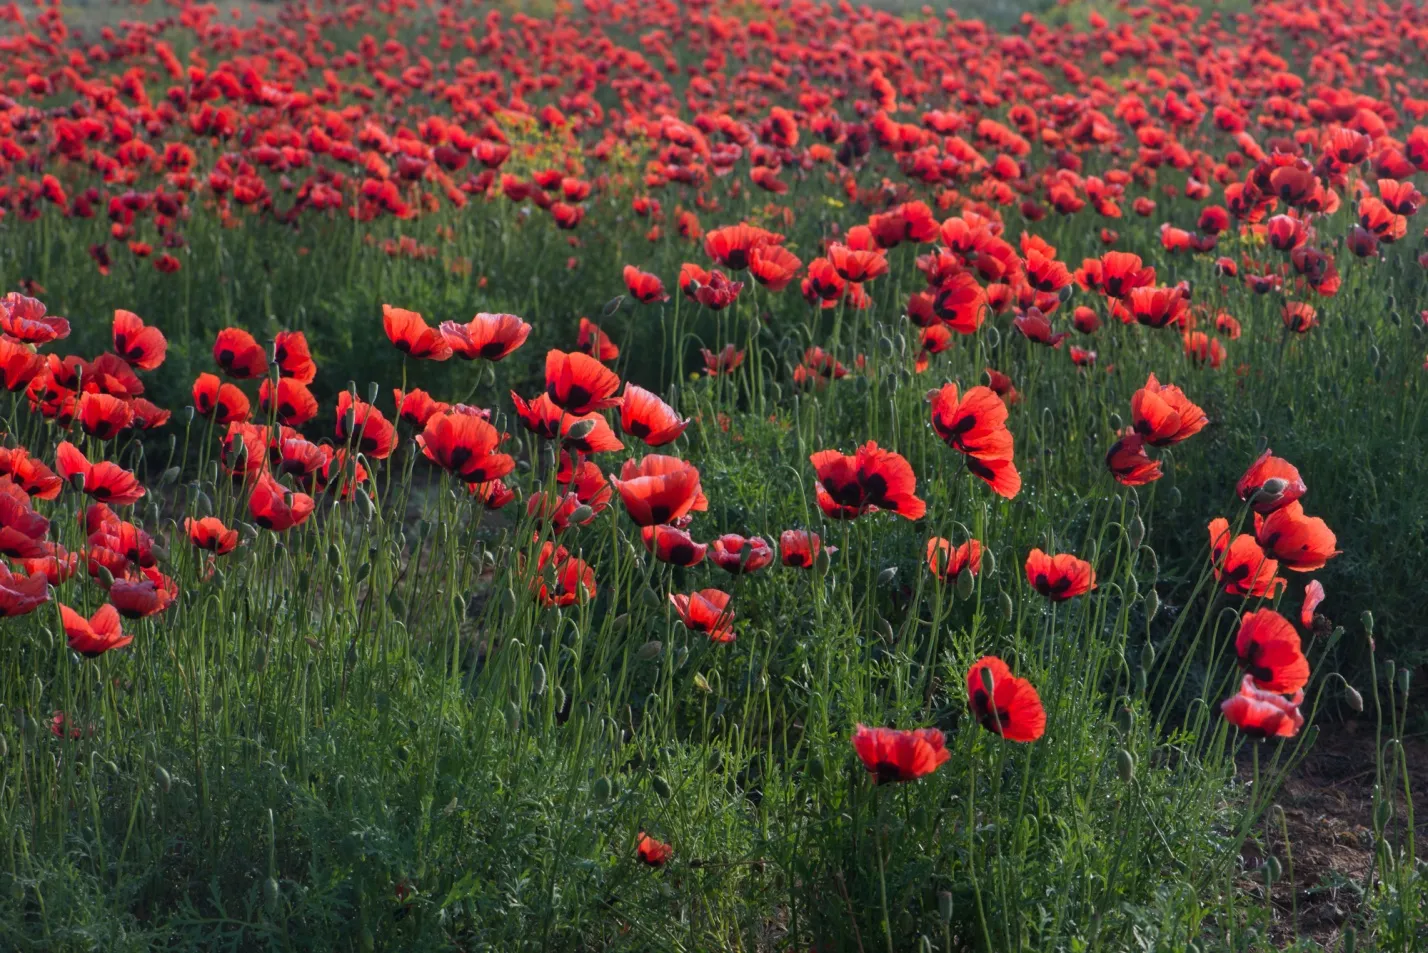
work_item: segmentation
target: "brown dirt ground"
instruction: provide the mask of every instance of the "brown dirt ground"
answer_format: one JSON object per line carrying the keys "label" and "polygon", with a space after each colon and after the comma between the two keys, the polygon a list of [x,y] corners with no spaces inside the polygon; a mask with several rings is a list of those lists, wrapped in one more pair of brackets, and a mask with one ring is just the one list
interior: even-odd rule
{"label": "brown dirt ground", "polygon": [[[1284,811],[1289,838],[1288,852],[1278,829],[1264,834],[1270,823],[1261,827],[1262,836],[1285,870],[1284,882],[1274,885],[1275,937],[1286,944],[1297,938],[1311,940],[1324,949],[1339,950],[1343,927],[1359,923],[1361,887],[1367,883],[1373,856],[1372,813],[1375,772],[1373,723],[1366,718],[1347,722],[1323,733],[1314,748],[1286,782],[1276,801]],[[1420,737],[1405,740],[1418,842],[1428,831],[1428,739]],[[1407,808],[1400,784],[1391,839],[1401,841]],[[1250,842],[1243,850],[1243,869],[1251,873],[1263,864],[1262,849]],[[1264,880],[1248,873],[1243,886],[1249,892],[1262,897]],[[1241,765],[1242,775],[1250,776],[1249,763]],[[1292,855],[1293,881],[1287,876]]]}

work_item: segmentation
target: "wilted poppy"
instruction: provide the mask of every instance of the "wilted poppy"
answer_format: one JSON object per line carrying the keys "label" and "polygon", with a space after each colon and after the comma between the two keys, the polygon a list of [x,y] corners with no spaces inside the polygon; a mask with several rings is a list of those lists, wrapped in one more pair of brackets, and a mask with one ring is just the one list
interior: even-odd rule
{"label": "wilted poppy", "polygon": [[1089,563],[1070,554],[1049,555],[1037,548],[1031,551],[1026,561],[1025,570],[1028,581],[1037,592],[1054,601],[1063,601],[1088,593],[1096,588],[1094,568]]}
{"label": "wilted poppy", "polygon": [[733,641],[735,637],[733,630],[734,613],[729,608],[730,595],[718,589],[704,589],[690,594],[670,594],[669,599],[682,623],[691,631],[707,634],[711,641],[725,643]]}
{"label": "wilted poppy", "polygon": [[132,642],[132,636],[123,635],[119,613],[114,606],[106,603],[97,610],[91,618],[87,619],[79,613],[67,606],[60,604],[61,621],[70,649],[88,658],[96,658],[112,649],[122,648]]}
{"label": "wilted poppy", "polygon": [[1282,694],[1288,694],[1299,690],[1307,684],[1310,672],[1308,660],[1303,654],[1299,635],[1290,622],[1271,608],[1245,614],[1241,619],[1236,641],[1236,651],[1240,667],[1253,678],[1257,688]]}
{"label": "wilted poppy", "polygon": [[853,749],[877,784],[912,781],[931,774],[951,758],[945,746],[945,737],[941,731],[931,728],[908,730],[888,728],[871,728],[858,723],[852,736]]}
{"label": "wilted poppy", "polygon": [[817,493],[819,505],[828,515],[840,518],[853,518],[865,512],[887,510],[908,519],[920,519],[926,512],[926,503],[915,495],[916,478],[909,463],[899,454],[879,447],[872,440],[857,449],[853,455],[845,455],[836,450],[825,450],[811,455],[810,460],[817,475]]}
{"label": "wilted poppy", "polygon": [[[966,681],[969,709],[982,727],[1011,741],[1030,742],[1037,740],[1045,733],[1046,714],[1036,689],[1025,679],[1014,677],[1006,663],[998,657],[986,656],[974,663],[967,672]],[[988,681],[992,686],[989,694]]]}

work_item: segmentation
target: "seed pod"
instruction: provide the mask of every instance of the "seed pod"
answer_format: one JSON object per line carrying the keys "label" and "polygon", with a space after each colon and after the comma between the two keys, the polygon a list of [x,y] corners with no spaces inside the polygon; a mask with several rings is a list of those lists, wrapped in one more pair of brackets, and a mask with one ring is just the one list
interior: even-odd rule
{"label": "seed pod", "polygon": [[650,640],[640,646],[636,653],[639,660],[648,662],[659,658],[662,653],[662,642],[659,640]]}
{"label": "seed pod", "polygon": [[566,432],[566,437],[567,441],[577,442],[586,439],[593,431],[597,425],[597,421],[594,417],[589,419],[578,420],[570,426]]}
{"label": "seed pod", "polygon": [[661,776],[656,774],[651,777],[651,786],[656,795],[665,800],[669,800],[673,796],[673,791],[668,781]]}
{"label": "seed pod", "polygon": [[1139,514],[1133,516],[1126,529],[1128,543],[1132,549],[1139,549],[1145,537],[1145,525]]}
{"label": "seed pod", "polygon": [[959,598],[965,599],[969,598],[973,595],[975,586],[975,580],[970,568],[963,568],[956,577],[955,588],[956,592]]}
{"label": "seed pod", "polygon": [[1129,784],[1134,781],[1136,762],[1131,752],[1124,748],[1119,748],[1116,753],[1117,771],[1122,783]]}

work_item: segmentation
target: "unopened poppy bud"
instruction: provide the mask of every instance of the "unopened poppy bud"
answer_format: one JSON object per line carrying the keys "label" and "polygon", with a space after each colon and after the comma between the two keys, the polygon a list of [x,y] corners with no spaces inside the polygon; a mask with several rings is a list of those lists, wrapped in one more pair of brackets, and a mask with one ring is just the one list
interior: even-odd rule
{"label": "unopened poppy bud", "polygon": [[102,564],[97,566],[98,573],[97,573],[100,586],[106,590],[113,586],[115,579],[110,569]]}
{"label": "unopened poppy bud", "polygon": [[1270,882],[1276,882],[1280,880],[1282,873],[1282,867],[1280,862],[1276,856],[1270,855],[1267,859],[1265,865],[1265,872],[1267,877]]}
{"label": "unopened poppy bud", "polygon": [[579,420],[570,425],[566,433],[567,439],[571,441],[581,441],[587,438],[593,431],[597,425],[598,421],[594,418]]}
{"label": "unopened poppy bud", "polygon": [[70,474],[69,481],[72,488],[80,492],[84,491],[86,474],[81,471]]}
{"label": "unopened poppy bud", "polygon": [[1147,690],[1148,676],[1147,669],[1143,667],[1138,667],[1135,674],[1135,685],[1136,693],[1143,696]]}
{"label": "unopened poppy bud", "polygon": [[1145,525],[1141,518],[1137,513],[1131,520],[1127,527],[1127,536],[1129,544],[1132,549],[1139,549],[1145,537]]}
{"label": "unopened poppy bud", "polygon": [[344,413],[342,417],[342,432],[351,434],[355,426],[355,408],[349,407]]}
{"label": "unopened poppy bud", "polygon": [[1143,647],[1141,651],[1140,662],[1140,666],[1148,671],[1153,666],[1156,658],[1155,649],[1151,643],[1147,642]]}
{"label": "unopened poppy bud", "polygon": [[1179,507],[1181,503],[1181,494],[1178,487],[1171,487],[1169,496],[1171,505],[1173,507]]}
{"label": "unopened poppy bud", "polygon": [[662,654],[662,642],[659,640],[650,640],[643,644],[637,651],[637,657],[643,661],[651,661],[656,659]]}
{"label": "unopened poppy bud", "polygon": [[376,382],[369,382],[367,403],[371,404],[375,404],[380,395],[380,385]]}
{"label": "unopened poppy bud", "polygon": [[1350,708],[1356,712],[1362,712],[1364,709],[1364,702],[1361,693],[1351,685],[1346,685],[1347,700]]}
{"label": "unopened poppy bud", "polygon": [[1122,783],[1131,784],[1134,780],[1136,763],[1133,754],[1126,749],[1121,748],[1116,751],[1117,771]]}
{"label": "unopened poppy bud", "polygon": [[875,626],[880,636],[887,642],[892,645],[896,640],[896,635],[894,630],[890,623],[885,619],[879,616],[876,621]]}
{"label": "unopened poppy bud", "polygon": [[1135,722],[1135,713],[1133,709],[1126,704],[1117,709],[1115,716],[1115,722],[1117,727],[1123,735],[1130,733],[1134,726]]}
{"label": "unopened poppy bud", "polygon": [[515,732],[519,731],[521,724],[521,714],[520,710],[514,702],[508,701],[505,707],[505,717],[508,728],[511,732]]}
{"label": "unopened poppy bud", "polygon": [[622,305],[626,295],[617,295],[606,303],[602,312],[602,317],[609,317],[617,312]]}
{"label": "unopened poppy bud", "polygon": [[155,773],[156,781],[162,792],[166,794],[170,792],[172,784],[172,778],[168,771],[161,766],[157,766]]}
{"label": "unopened poppy bud", "polygon": [[877,581],[880,586],[886,586],[891,584],[896,577],[897,571],[897,567],[887,567],[879,573]]}
{"label": "unopened poppy bud", "polygon": [[1127,581],[1125,594],[1127,602],[1134,602],[1140,598],[1138,579],[1134,576],[1130,576]]}
{"label": "unopened poppy bud", "polygon": [[267,911],[271,914],[275,914],[278,909],[281,898],[281,891],[279,883],[276,878],[270,876],[266,880],[264,886],[264,901]]}
{"label": "unopened poppy bud", "polygon": [[171,466],[162,473],[159,482],[161,486],[170,486],[177,482],[181,474],[180,468],[176,466]]}
{"label": "unopened poppy bud", "polygon": [[546,688],[547,678],[547,673],[543,663],[537,662],[534,667],[532,673],[532,684],[531,691],[533,695],[540,696],[544,694]]}
{"label": "unopened poppy bud", "polygon": [[1008,592],[1002,591],[1001,596],[1002,611],[1005,618],[1011,620],[1014,611],[1013,602]]}
{"label": "unopened poppy bud", "polygon": [[989,665],[984,665],[980,670],[980,678],[983,689],[989,699],[994,698],[995,692],[995,679],[992,671]]}
{"label": "unopened poppy bud", "polygon": [[826,777],[826,767],[822,759],[817,757],[812,757],[807,764],[809,776],[816,782],[821,781]]}
{"label": "unopened poppy bud", "polygon": [[254,670],[260,673],[265,670],[268,659],[268,654],[266,648],[260,645],[254,652],[253,665]]}
{"label": "unopened poppy bud", "polygon": [[9,750],[8,747],[8,743],[4,735],[0,735],[0,760],[8,757]]}
{"label": "unopened poppy bud", "polygon": [[881,335],[878,342],[880,350],[887,355],[890,356],[895,353],[895,345],[891,337],[887,335]]}
{"label": "unopened poppy bud", "polygon": [[613,784],[610,778],[606,776],[602,776],[593,783],[591,790],[591,796],[597,802],[603,802],[609,799],[614,792]]}
{"label": "unopened poppy bud", "polygon": [[517,606],[516,596],[512,588],[507,587],[501,597],[501,609],[504,614],[508,616],[515,614]]}
{"label": "unopened poppy bud", "polygon": [[666,779],[659,775],[653,775],[651,778],[651,786],[654,792],[662,799],[667,800],[671,798],[673,794],[672,787]]}
{"label": "unopened poppy bud", "polygon": [[938,905],[939,915],[942,921],[944,927],[949,926],[952,920],[954,912],[954,899],[953,894],[949,891],[944,890],[938,893]]}
{"label": "unopened poppy bud", "polygon": [[1124,425],[1121,415],[1117,412],[1112,412],[1109,418],[1109,422],[1112,430],[1117,433],[1122,430]]}
{"label": "unopened poppy bud", "polygon": [[1398,684],[1400,693],[1405,699],[1409,692],[1411,680],[1411,669],[1404,667],[1398,674]]}
{"label": "unopened poppy bud", "polygon": [[957,574],[955,585],[956,593],[960,598],[965,599],[971,597],[974,591],[975,583],[973,574],[969,568],[964,568]]}
{"label": "unopened poppy bud", "polygon": [[1059,298],[1063,303],[1070,300],[1074,289],[1072,285],[1068,284],[1060,288],[1057,293]]}
{"label": "unopened poppy bud", "polygon": [[588,522],[593,519],[595,514],[593,508],[586,504],[581,504],[572,511],[569,518],[570,522],[576,524],[583,524]]}
{"label": "unopened poppy bud", "polygon": [[1145,611],[1147,623],[1153,622],[1158,613],[1161,603],[1157,592],[1153,589],[1147,593],[1145,600]]}
{"label": "unopened poppy bud", "polygon": [[827,573],[830,567],[831,561],[827,548],[820,548],[815,560],[815,569],[821,574]]}
{"label": "unopened poppy bud", "polygon": [[629,625],[629,613],[621,613],[613,619],[612,626],[615,632],[623,632]]}
{"label": "unopened poppy bud", "polygon": [[649,586],[647,585],[641,588],[639,596],[642,602],[648,607],[652,609],[659,608],[662,601],[657,593]]}
{"label": "unopened poppy bud", "polygon": [[712,688],[706,678],[700,673],[695,673],[693,680],[695,687],[700,691],[707,694],[712,692]]}

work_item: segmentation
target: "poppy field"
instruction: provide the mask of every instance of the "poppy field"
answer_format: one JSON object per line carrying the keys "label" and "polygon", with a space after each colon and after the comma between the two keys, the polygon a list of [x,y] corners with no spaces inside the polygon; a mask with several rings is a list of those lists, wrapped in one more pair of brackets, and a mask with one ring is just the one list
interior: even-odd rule
{"label": "poppy field", "polygon": [[[0,616],[0,951],[1100,951],[1417,950],[1428,948],[1428,870],[1415,850],[1424,717],[1412,681],[1428,660],[1428,485],[1420,475],[1428,427],[1428,216],[1428,8],[1338,2],[1064,4],[993,25],[940,7],[896,12],[803,0],[205,4],[0,6]],[[1353,864],[1320,863],[1287,787],[1325,744],[1349,749],[1367,796]]]}

